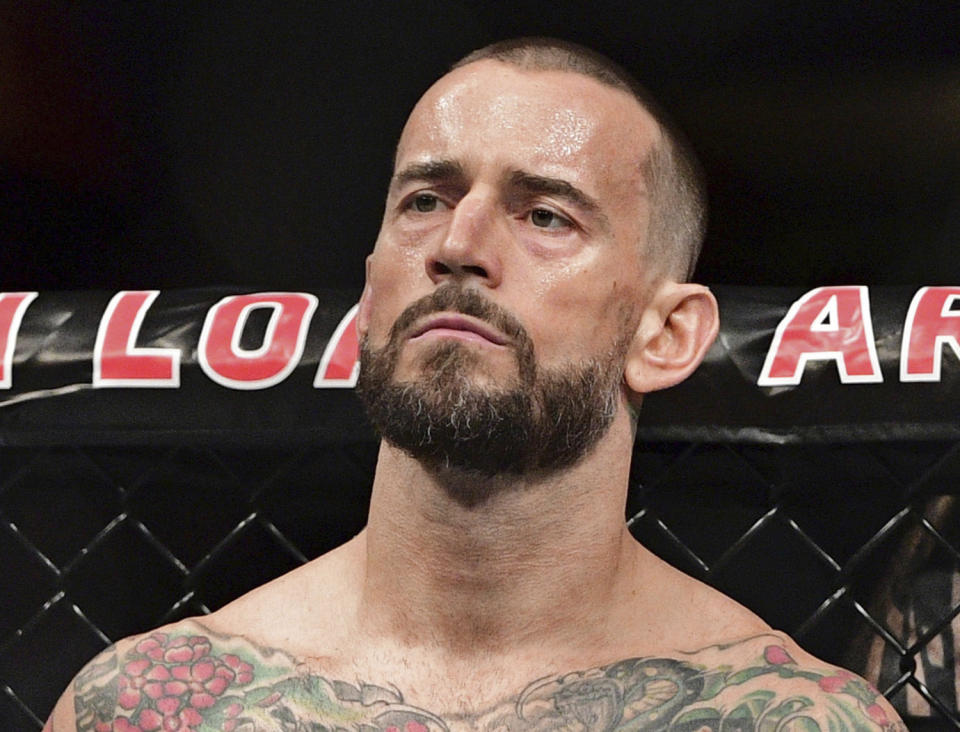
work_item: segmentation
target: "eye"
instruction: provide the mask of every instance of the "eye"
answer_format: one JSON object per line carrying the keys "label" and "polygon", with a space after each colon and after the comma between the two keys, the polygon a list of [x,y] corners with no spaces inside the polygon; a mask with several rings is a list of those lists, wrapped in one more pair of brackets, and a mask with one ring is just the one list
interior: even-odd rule
{"label": "eye", "polygon": [[425,213],[436,211],[439,205],[439,199],[435,196],[431,194],[420,194],[415,196],[411,202],[411,207],[418,212]]}
{"label": "eye", "polygon": [[530,220],[533,225],[539,228],[557,229],[571,226],[571,221],[551,210],[542,208],[535,208],[530,213]]}

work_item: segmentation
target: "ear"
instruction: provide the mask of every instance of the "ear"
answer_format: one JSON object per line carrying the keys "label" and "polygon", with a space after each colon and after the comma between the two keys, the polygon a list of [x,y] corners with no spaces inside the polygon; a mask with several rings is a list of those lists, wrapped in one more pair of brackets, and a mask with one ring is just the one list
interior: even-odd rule
{"label": "ear", "polygon": [[698,284],[667,281],[661,284],[644,311],[627,355],[624,377],[627,386],[634,393],[643,394],[673,386],[687,378],[701,362],[718,333],[719,317],[716,300],[707,287]]}
{"label": "ear", "polygon": [[365,336],[369,326],[371,302],[372,300],[372,289],[370,283],[370,273],[372,254],[366,258],[365,269],[365,284],[359,300],[356,321],[356,328],[361,341]]}

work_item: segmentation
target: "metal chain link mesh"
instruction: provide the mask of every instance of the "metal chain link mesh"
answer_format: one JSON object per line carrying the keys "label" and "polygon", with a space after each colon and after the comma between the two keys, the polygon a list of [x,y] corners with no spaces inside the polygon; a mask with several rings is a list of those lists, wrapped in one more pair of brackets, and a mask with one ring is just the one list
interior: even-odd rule
{"label": "metal chain link mesh", "polygon": [[[86,661],[115,639],[181,618],[211,611],[248,590],[344,542],[363,527],[376,454],[374,442],[297,448],[89,447],[0,448],[0,729],[37,731],[65,686]],[[656,443],[636,447],[627,517],[632,533],[670,563],[731,595],[827,661],[848,666],[878,684],[914,730],[960,728],[957,703],[960,596],[960,523],[957,504],[960,443],[919,442],[800,445],[734,445],[710,443]]]}

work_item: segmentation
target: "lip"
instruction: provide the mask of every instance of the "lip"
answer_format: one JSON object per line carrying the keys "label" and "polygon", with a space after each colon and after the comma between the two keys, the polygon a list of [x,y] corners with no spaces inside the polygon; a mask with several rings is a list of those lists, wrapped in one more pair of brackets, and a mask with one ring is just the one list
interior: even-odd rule
{"label": "lip", "polygon": [[480,320],[459,314],[444,313],[429,317],[415,327],[410,336],[410,341],[425,336],[434,335],[438,337],[450,337],[476,341],[480,340],[501,346],[506,345],[508,340],[502,333]]}

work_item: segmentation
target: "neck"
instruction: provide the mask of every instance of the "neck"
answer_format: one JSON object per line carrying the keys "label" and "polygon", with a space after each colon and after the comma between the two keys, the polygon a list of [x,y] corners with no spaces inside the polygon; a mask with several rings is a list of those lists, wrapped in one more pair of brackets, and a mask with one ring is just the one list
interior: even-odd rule
{"label": "neck", "polygon": [[376,637],[391,637],[401,645],[434,645],[460,656],[549,643],[592,647],[611,630],[616,601],[636,578],[639,548],[625,528],[624,513],[632,438],[628,417],[622,411],[604,440],[577,465],[561,474],[512,480],[500,476],[488,481],[454,484],[468,479],[450,474],[439,475],[387,444],[381,447],[365,540],[366,568],[359,620],[366,631]]}

